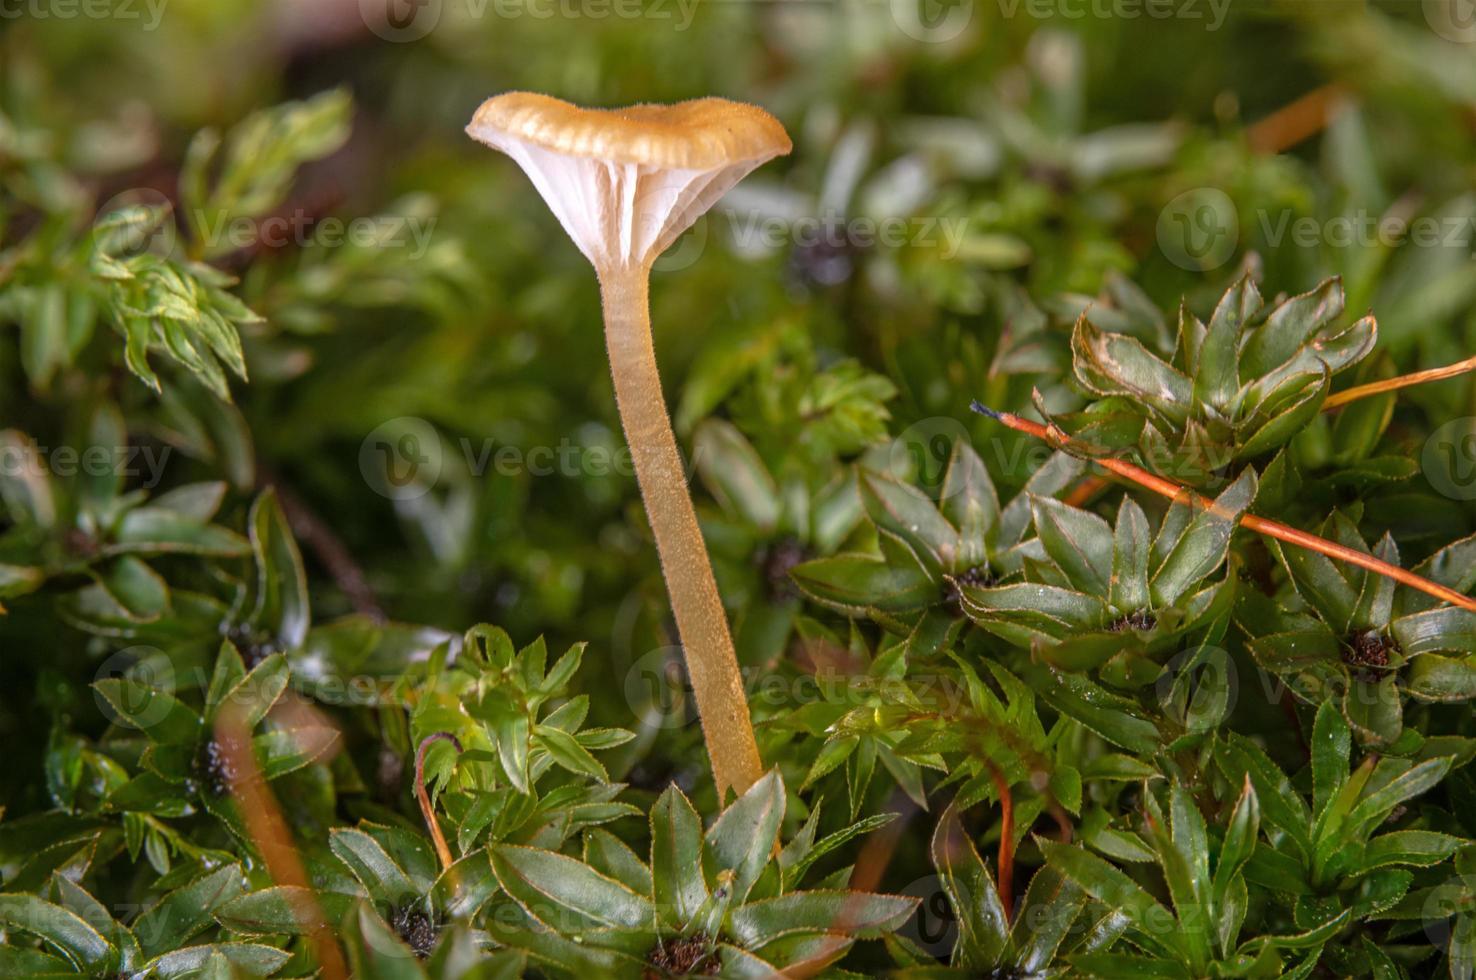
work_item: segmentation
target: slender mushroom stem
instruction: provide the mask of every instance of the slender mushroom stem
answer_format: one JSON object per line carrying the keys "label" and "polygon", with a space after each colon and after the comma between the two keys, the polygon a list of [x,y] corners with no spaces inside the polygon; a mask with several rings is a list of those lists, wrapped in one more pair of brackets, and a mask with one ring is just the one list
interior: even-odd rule
{"label": "slender mushroom stem", "polygon": [[748,711],[747,701],[724,610],[688,490],[685,471],[663,399],[649,319],[648,290],[649,266],[599,270],[607,343],[619,413],[654,536],[680,638],[720,799],[731,789],[740,795],[764,775]]}
{"label": "slender mushroom stem", "polygon": [[[1359,551],[1274,521],[1243,513],[1237,521],[1240,525],[1250,530],[1366,569],[1476,613],[1476,599]],[[1181,485],[1120,459],[1093,455],[1091,461],[1116,474],[1164,496],[1213,513],[1221,512],[1216,504]],[[975,401],[973,409],[998,421],[1010,428],[1039,438],[1064,451],[1082,453],[1082,447],[1058,428],[1031,421],[1009,413],[993,410]]]}
{"label": "slender mushroom stem", "polygon": [[1424,383],[1443,380],[1476,370],[1476,356],[1465,360],[1441,367],[1412,373],[1384,380],[1353,387],[1331,395],[1323,402],[1322,411],[1330,411],[1357,400],[1391,391]]}

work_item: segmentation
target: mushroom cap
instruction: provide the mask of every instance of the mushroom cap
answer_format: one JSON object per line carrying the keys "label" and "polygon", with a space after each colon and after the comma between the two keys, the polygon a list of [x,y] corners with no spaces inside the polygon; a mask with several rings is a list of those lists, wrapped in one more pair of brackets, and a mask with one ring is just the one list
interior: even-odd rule
{"label": "mushroom cap", "polygon": [[531,92],[508,92],[489,99],[478,108],[467,131],[475,138],[496,145],[490,137],[512,138],[560,154],[663,169],[710,170],[750,161],[762,162],[790,152],[793,144],[777,119],[759,107],[719,98],[704,98],[667,105],[643,104],[614,109],[582,108],[559,99]]}
{"label": "mushroom cap", "polygon": [[601,273],[647,267],[730,188],[760,164],[790,151],[791,143],[780,123],[761,108],[716,98],[608,110],[580,108],[549,96],[513,91],[485,101],[466,130],[475,139],[511,156],[524,170],[574,242]]}

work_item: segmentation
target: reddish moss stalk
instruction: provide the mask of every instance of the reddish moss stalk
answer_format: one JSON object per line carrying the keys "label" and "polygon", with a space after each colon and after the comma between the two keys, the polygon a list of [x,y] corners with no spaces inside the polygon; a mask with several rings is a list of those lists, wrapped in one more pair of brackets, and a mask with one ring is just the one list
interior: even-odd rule
{"label": "reddish moss stalk", "polygon": [[[1476,600],[1372,556],[1286,525],[1244,513],[1237,519],[1240,525],[1250,530],[1366,569],[1476,613]],[[1105,469],[1164,496],[1233,520],[1234,516],[1221,510],[1211,501],[1180,485],[1120,459],[1094,456],[1091,460]],[[997,412],[975,402],[975,410],[992,417],[1008,427],[1041,439],[1069,453],[1074,447],[1069,437],[1058,428],[1041,424],[1004,412]]]}
{"label": "reddish moss stalk", "polygon": [[1424,383],[1443,380],[1476,370],[1476,356],[1456,363],[1358,386],[1331,395],[1323,402],[1322,411],[1329,411],[1360,399]]}
{"label": "reddish moss stalk", "polygon": [[424,770],[425,757],[430,746],[439,741],[449,741],[459,754],[463,751],[458,739],[449,732],[436,732],[421,741],[416,754],[414,791],[443,869],[449,869],[455,862],[441,828],[425,785]]}
{"label": "reddish moss stalk", "polygon": [[989,768],[999,794],[1001,810],[1001,834],[998,851],[998,870],[997,891],[1007,922],[1013,919],[1014,832],[1013,801],[1009,783],[1000,769],[991,764]]}

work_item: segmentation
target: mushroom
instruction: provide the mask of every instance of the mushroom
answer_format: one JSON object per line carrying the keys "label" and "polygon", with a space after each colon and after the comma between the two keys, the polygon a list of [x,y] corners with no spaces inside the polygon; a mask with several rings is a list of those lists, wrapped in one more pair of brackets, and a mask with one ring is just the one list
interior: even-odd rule
{"label": "mushroom", "polygon": [[600,283],[607,345],[619,413],[630,448],[677,625],[720,798],[730,789],[741,795],[763,772],[732,640],[694,510],[686,488],[686,474],[663,399],[650,326],[648,302],[649,271],[654,260],[738,181],[764,162],[790,151],[791,141],[778,121],[758,107],[715,98],[611,110],[586,109],[543,95],[513,91],[487,100],[476,112],[467,134],[511,156],[524,170],[571,238],[593,265]]}

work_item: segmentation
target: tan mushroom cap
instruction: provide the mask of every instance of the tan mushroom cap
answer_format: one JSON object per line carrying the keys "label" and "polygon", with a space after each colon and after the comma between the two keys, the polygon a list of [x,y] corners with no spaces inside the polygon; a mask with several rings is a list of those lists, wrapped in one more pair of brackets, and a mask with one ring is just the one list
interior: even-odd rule
{"label": "tan mushroom cap", "polygon": [[749,161],[761,162],[790,152],[792,144],[781,123],[760,107],[719,98],[704,98],[667,105],[643,104],[617,109],[584,109],[557,98],[531,92],[508,92],[486,100],[476,112],[466,131],[475,138],[488,142],[494,133],[566,155],[648,167],[693,170],[711,170]]}

